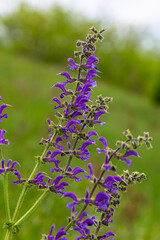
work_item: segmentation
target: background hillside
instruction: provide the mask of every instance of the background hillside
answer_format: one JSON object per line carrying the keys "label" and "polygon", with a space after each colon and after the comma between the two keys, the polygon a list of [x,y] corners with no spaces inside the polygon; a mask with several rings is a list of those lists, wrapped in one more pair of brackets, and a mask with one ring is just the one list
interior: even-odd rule
{"label": "background hillside", "polygon": [[[142,33],[130,28],[125,35],[119,35],[118,29],[114,29],[106,32],[105,39],[102,44],[98,44],[96,56],[100,59],[99,69],[101,78],[97,79],[98,85],[93,94],[93,100],[99,94],[113,97],[109,112],[105,119],[107,125],[97,128],[98,134],[106,136],[109,146],[114,147],[117,139],[123,139],[122,132],[128,128],[133,132],[134,137],[148,130],[153,138],[153,149],[149,151],[144,147],[138,151],[142,159],[133,159],[130,171],[146,172],[147,178],[142,184],[131,186],[128,192],[122,195],[122,204],[114,217],[114,222],[110,229],[117,233],[118,239],[133,240],[160,240],[160,223],[160,194],[159,189],[160,155],[159,151],[160,139],[160,91],[159,56],[155,49],[146,50],[143,46]],[[53,104],[51,100],[54,96],[58,96],[58,92],[52,87],[57,81],[62,81],[62,77],[55,75],[62,71],[67,71],[67,58],[72,57],[75,49],[75,43],[78,38],[83,39],[92,24],[87,19],[72,21],[74,14],[69,13],[58,7],[48,12],[39,12],[24,6],[15,12],[0,19],[6,33],[1,35],[0,48],[0,94],[5,102],[14,106],[8,109],[8,120],[3,122],[3,126],[7,131],[7,137],[11,143],[3,152],[6,159],[10,158],[21,163],[24,179],[34,165],[35,157],[43,152],[43,147],[39,145],[40,138],[48,136],[46,121],[47,117],[54,118]],[[22,224],[22,231],[16,236],[16,240],[40,239],[42,233],[48,233],[51,225],[56,222],[56,228],[64,225],[69,212],[65,206],[66,201],[53,196],[48,196],[34,214],[28,218],[29,221]],[[26,210],[38,196],[31,187],[28,192],[24,205]],[[101,160],[92,148],[91,160],[96,167],[96,174],[98,174],[101,166]],[[16,195],[20,191],[21,186],[11,186],[12,210],[17,200]],[[4,202],[0,197],[0,226],[4,220],[5,216],[3,212]],[[119,174],[127,167],[124,163],[119,163]],[[75,191],[85,194],[82,191],[84,182]],[[1,240],[4,232],[1,228],[0,235]],[[0,178],[0,188],[2,192],[3,186]],[[95,22],[95,26],[100,26],[101,22]]]}

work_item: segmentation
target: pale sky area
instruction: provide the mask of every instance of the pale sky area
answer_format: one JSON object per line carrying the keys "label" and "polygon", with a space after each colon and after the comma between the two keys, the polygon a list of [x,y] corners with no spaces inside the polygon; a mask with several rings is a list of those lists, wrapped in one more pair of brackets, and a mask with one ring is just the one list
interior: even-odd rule
{"label": "pale sky area", "polygon": [[[110,20],[110,23],[117,23],[115,24],[122,23],[133,24],[138,26],[147,27],[154,33],[160,37],[160,0],[24,0],[22,1],[32,5],[37,8],[47,8],[56,3],[60,4],[67,9],[74,10],[82,13],[92,18],[97,17],[104,17],[108,16]],[[13,9],[17,7],[17,5],[23,0],[0,0],[0,14],[3,14],[9,12]]]}

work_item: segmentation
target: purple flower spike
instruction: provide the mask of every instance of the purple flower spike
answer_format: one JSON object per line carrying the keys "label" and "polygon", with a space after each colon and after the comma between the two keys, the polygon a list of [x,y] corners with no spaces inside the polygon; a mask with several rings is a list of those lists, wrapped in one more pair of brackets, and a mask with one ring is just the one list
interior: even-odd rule
{"label": "purple flower spike", "polygon": [[75,69],[76,70],[77,69],[77,65],[76,65],[74,60],[71,58],[66,59],[68,60],[68,62],[72,65],[66,65],[71,69],[69,70],[74,70]]}

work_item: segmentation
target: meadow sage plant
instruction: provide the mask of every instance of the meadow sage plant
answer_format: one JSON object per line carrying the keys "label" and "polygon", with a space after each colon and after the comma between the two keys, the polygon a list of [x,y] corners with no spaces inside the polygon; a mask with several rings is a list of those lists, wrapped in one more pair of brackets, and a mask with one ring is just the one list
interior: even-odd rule
{"label": "meadow sage plant", "polygon": [[[4,180],[4,196],[5,200],[7,221],[3,224],[6,231],[5,240],[11,239],[13,234],[17,233],[22,222],[49,193],[51,198],[59,195],[63,198],[68,199],[67,208],[71,210],[66,225],[56,230],[56,222],[52,225],[49,233],[38,237],[37,239],[56,240],[65,240],[69,238],[77,240],[82,239],[96,239],[101,240],[108,239],[113,240],[116,233],[112,232],[109,228],[115,209],[120,203],[120,191],[126,191],[128,185],[138,182],[145,178],[145,174],[136,172],[129,174],[129,170],[123,171],[122,175],[116,175],[116,167],[112,162],[112,158],[122,162],[129,167],[131,164],[130,156],[140,157],[135,149],[139,148],[144,142],[148,148],[152,148],[150,142],[152,139],[146,131],[143,136],[134,137],[129,129],[123,132],[125,140],[117,140],[115,149],[110,148],[107,143],[107,139],[103,136],[99,136],[96,131],[96,125],[104,126],[105,122],[101,121],[101,116],[107,113],[108,109],[108,104],[112,101],[111,97],[98,96],[95,104],[91,100],[91,90],[97,86],[95,79],[98,72],[97,65],[99,61],[95,54],[97,40],[103,40],[102,34],[105,29],[99,31],[92,27],[85,41],[78,40],[76,44],[78,51],[75,52],[75,57],[78,61],[68,57],[68,67],[72,72],[77,72],[77,76],[73,77],[67,72],[60,73],[62,79],[66,80],[61,83],[57,83],[53,86],[60,92],[60,97],[54,97],[52,100],[54,104],[55,114],[55,119],[47,119],[49,127],[49,135],[47,139],[42,138],[40,144],[44,145],[44,150],[41,155],[36,158],[36,164],[28,179],[23,179],[19,171],[20,167],[18,162],[4,159],[1,153],[1,160],[0,173]],[[15,175],[14,185],[21,184],[22,190],[12,217],[10,212],[8,188],[8,178],[11,173]],[[37,200],[24,215],[19,217],[20,209],[24,199],[26,192],[31,185],[36,185],[38,190],[42,192],[41,196]],[[94,170],[91,163],[89,147],[91,144],[98,153],[100,158],[105,158],[98,177],[94,176]],[[73,192],[69,182],[73,181],[77,186],[82,179],[85,181],[84,188],[85,195],[81,196]],[[0,106],[0,122],[8,116],[5,112],[8,105],[2,103]],[[5,137],[5,129],[0,130],[0,145],[8,145],[9,141]],[[42,171],[38,172],[39,166],[44,164],[49,164],[50,168],[50,172],[46,173]],[[82,168],[79,165],[79,161],[83,161]],[[71,84],[74,87],[68,89]]]}

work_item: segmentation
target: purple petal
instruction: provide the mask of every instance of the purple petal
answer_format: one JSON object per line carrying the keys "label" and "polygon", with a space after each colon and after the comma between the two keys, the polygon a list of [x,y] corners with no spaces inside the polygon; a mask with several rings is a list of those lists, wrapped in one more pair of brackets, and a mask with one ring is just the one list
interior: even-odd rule
{"label": "purple petal", "polygon": [[64,197],[68,197],[74,200],[75,201],[77,201],[77,198],[75,194],[71,192],[66,192],[62,193]]}
{"label": "purple petal", "polygon": [[124,157],[120,158],[125,161],[127,166],[129,167],[131,164],[131,160],[129,160]]}
{"label": "purple petal", "polygon": [[2,167],[4,170],[4,159],[1,160]]}
{"label": "purple petal", "polygon": [[57,185],[59,182],[63,177],[64,176],[59,176],[55,178],[52,183],[53,184]]}
{"label": "purple petal", "polygon": [[88,163],[90,164],[87,165],[90,171],[90,175],[94,174],[93,173],[93,169],[92,164]]}
{"label": "purple petal", "polygon": [[71,145],[70,142],[67,142],[68,149],[71,149]]}
{"label": "purple petal", "polygon": [[53,224],[51,227],[51,228],[50,232],[48,236],[49,238],[52,234],[53,229],[55,229],[55,225]]}
{"label": "purple petal", "polygon": [[110,194],[104,192],[100,192],[96,195],[95,202],[102,202],[104,200],[108,200],[110,198]]}
{"label": "purple petal", "polygon": [[8,169],[12,160],[10,158],[7,163],[7,164]]}
{"label": "purple petal", "polygon": [[57,137],[56,140],[55,139],[56,145],[59,141],[63,141],[64,140],[60,137]]}
{"label": "purple petal", "polygon": [[89,189],[87,187],[86,192],[85,198],[88,199],[89,197]]}
{"label": "purple petal", "polygon": [[73,172],[74,175],[78,175],[76,174],[80,173],[85,171],[83,169],[79,167],[75,167],[72,172]]}
{"label": "purple petal", "polygon": [[94,120],[98,120],[98,119],[101,115],[107,113],[105,111],[102,110],[98,111],[95,115]]}
{"label": "purple petal", "polygon": [[50,150],[46,153],[46,157],[50,157],[49,156],[52,152]]}
{"label": "purple petal", "polygon": [[134,156],[138,156],[138,153],[137,152],[133,150],[129,150],[129,151],[125,153],[123,157]]}
{"label": "purple petal", "polygon": [[60,75],[64,76],[69,80],[71,80],[70,76],[68,72],[64,72],[60,73]]}
{"label": "purple petal", "polygon": [[59,239],[62,235],[66,235],[66,232],[63,230],[59,230],[56,235],[56,238],[54,239]]}
{"label": "purple petal", "polygon": [[82,152],[88,145],[90,145],[94,143],[91,141],[87,141],[83,143],[81,148]]}
{"label": "purple petal", "polygon": [[59,150],[55,150],[51,155],[51,159],[53,158],[58,154],[60,154],[63,153]]}
{"label": "purple petal", "polygon": [[94,135],[97,136],[98,135],[95,131],[92,131],[88,132],[88,137],[90,137]]}
{"label": "purple petal", "polygon": [[87,64],[90,65],[95,62],[99,62],[99,60],[94,56],[90,56],[87,60]]}
{"label": "purple petal", "polygon": [[104,137],[100,137],[99,140],[100,141],[101,141],[104,147],[105,150],[107,146],[107,141]]}
{"label": "purple petal", "polygon": [[88,215],[87,212],[82,212],[82,213],[79,218],[79,221],[81,221],[84,217]]}
{"label": "purple petal", "polygon": [[112,232],[110,231],[106,233],[105,236],[106,237],[114,236],[115,234]]}
{"label": "purple petal", "polygon": [[66,93],[65,86],[64,88],[63,84],[58,83],[53,86],[60,88],[64,93]]}
{"label": "purple petal", "polygon": [[[15,169],[13,168],[17,165],[21,166],[20,165],[18,162],[14,161],[11,166],[11,169]],[[8,164],[7,163],[7,165],[8,165]]]}
{"label": "purple petal", "polygon": [[61,105],[61,101],[57,98],[56,97],[51,100],[54,101],[58,103],[60,105]]}
{"label": "purple petal", "polygon": [[106,152],[106,150],[98,148],[96,148],[97,151],[100,155],[102,152]]}
{"label": "purple petal", "polygon": [[83,225],[83,227],[91,226],[94,225],[94,221],[92,219],[88,218],[89,219],[84,220]]}
{"label": "purple petal", "polygon": [[7,106],[6,104],[2,104],[0,107],[0,115],[2,112]]}
{"label": "purple petal", "polygon": [[103,167],[107,172],[110,168],[111,170],[111,166],[110,166],[106,164],[104,164]]}
{"label": "purple petal", "polygon": [[117,176],[114,176],[114,178],[115,180],[120,182],[123,181],[124,181],[121,177]]}
{"label": "purple petal", "polygon": [[74,112],[72,116],[74,118],[77,116],[83,115],[83,113],[79,111],[75,112]]}
{"label": "purple petal", "polygon": [[96,76],[97,71],[95,70],[91,70],[87,73],[86,78],[87,81],[93,78],[93,77],[97,77]]}
{"label": "purple petal", "polygon": [[57,187],[60,191],[60,188],[62,190],[66,188],[64,187],[70,185],[66,182],[64,182],[60,183]]}
{"label": "purple petal", "polygon": [[68,62],[72,65],[66,65],[72,70],[76,69],[75,70],[78,68],[77,67],[73,59],[71,58],[66,59],[68,60]]}

